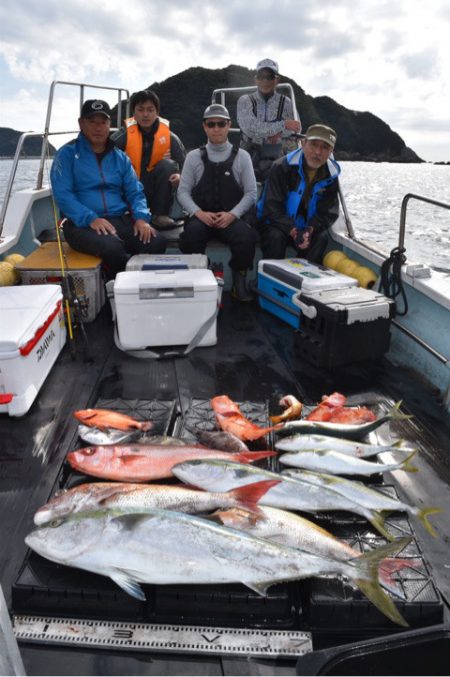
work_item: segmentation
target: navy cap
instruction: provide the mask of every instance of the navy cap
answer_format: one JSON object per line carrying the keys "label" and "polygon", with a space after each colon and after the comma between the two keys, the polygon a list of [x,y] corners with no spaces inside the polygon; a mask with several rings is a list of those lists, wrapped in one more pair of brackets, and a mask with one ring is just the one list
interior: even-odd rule
{"label": "navy cap", "polygon": [[84,101],[81,111],[80,118],[88,118],[94,115],[98,114],[102,114],[109,119],[111,119],[111,110],[107,102],[101,100],[95,99]]}

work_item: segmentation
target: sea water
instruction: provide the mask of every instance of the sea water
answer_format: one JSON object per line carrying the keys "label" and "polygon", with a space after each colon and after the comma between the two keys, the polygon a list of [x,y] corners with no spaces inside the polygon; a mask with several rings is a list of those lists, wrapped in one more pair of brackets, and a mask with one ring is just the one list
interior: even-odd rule
{"label": "sea water", "polygon": [[[450,204],[450,165],[347,162],[341,162],[341,187],[355,232],[359,238],[373,240],[389,253],[398,243],[401,205],[403,197],[410,192]],[[407,210],[405,244],[408,262],[420,262],[450,271],[450,211],[410,199]],[[19,163],[13,188],[14,191],[35,185],[39,159],[23,159]],[[0,204],[3,200],[13,160],[0,160]],[[44,170],[44,183],[48,183],[49,161]]]}

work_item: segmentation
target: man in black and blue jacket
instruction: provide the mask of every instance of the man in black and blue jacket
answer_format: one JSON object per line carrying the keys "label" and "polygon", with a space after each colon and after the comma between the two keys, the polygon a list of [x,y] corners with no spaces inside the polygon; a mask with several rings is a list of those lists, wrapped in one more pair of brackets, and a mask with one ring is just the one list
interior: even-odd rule
{"label": "man in black and blue jacket", "polygon": [[84,102],[79,120],[80,132],[77,138],[61,147],[55,156],[51,171],[51,183],[54,196],[61,213],[66,219],[63,228],[66,241],[74,250],[102,257],[106,276],[109,280],[124,269],[130,255],[145,253],[165,253],[166,239],[151,226],[151,218],[142,185],[139,181],[127,155],[113,145],[109,137],[111,121],[111,112],[108,104],[101,100],[89,100]]}
{"label": "man in black and blue jacket", "polygon": [[300,148],[279,159],[273,164],[262,194],[257,206],[257,212],[263,257],[267,259],[281,259],[285,257],[286,248],[290,245],[296,248],[299,256],[312,262],[321,263],[327,244],[328,237],[327,232],[338,216],[338,179],[341,167],[331,157],[336,140],[336,134],[334,130],[322,124],[314,124],[308,128]]}

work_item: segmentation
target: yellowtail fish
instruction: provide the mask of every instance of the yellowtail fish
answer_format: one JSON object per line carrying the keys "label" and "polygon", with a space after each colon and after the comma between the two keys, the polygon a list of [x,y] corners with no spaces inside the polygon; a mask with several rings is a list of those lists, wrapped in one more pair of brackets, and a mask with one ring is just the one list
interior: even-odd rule
{"label": "yellowtail fish", "polygon": [[410,463],[412,457],[416,455],[416,451],[412,452],[408,457],[399,463],[387,464],[373,462],[362,459],[349,456],[335,451],[315,450],[313,451],[303,451],[282,454],[279,458],[280,463],[286,465],[313,471],[328,473],[334,475],[364,475],[368,476],[400,469],[406,472],[417,472],[417,468]]}
{"label": "yellowtail fish", "polygon": [[276,583],[323,575],[343,575],[356,582],[384,614],[394,622],[404,626],[408,625],[393,602],[378,584],[378,570],[380,562],[398,549],[398,544],[384,547],[375,552],[369,552],[349,562],[327,558],[251,536],[241,531],[221,526],[202,518],[173,511],[129,512],[110,510],[87,513],[78,513],[33,531],[25,539],[26,544],[40,555],[54,562],[108,576],[129,594],[141,600],[145,599],[140,583],[159,585],[178,584],[197,585],[208,584],[241,583],[261,595],[266,595],[269,587]]}
{"label": "yellowtail fish", "polygon": [[359,424],[341,423],[336,423],[325,421],[314,421],[305,419],[286,422],[282,427],[275,429],[274,433],[282,437],[298,433],[305,434],[314,433],[346,438],[354,440],[359,440],[382,425],[382,424],[391,420],[404,420],[413,417],[402,413],[399,410],[401,403],[400,401],[393,406],[389,412],[373,421]]}
{"label": "yellowtail fish", "polygon": [[399,451],[409,453],[417,450],[406,445],[403,440],[398,440],[392,444],[380,445],[366,443],[342,438],[332,437],[328,435],[310,434],[296,434],[281,439],[276,442],[275,448],[280,451],[290,452],[320,450],[327,451],[334,451],[359,458],[367,458],[388,451]]}

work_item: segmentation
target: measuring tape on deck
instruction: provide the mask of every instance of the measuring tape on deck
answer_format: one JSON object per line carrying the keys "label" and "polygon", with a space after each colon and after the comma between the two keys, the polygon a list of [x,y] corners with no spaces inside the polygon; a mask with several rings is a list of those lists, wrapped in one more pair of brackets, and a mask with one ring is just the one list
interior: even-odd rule
{"label": "measuring tape on deck", "polygon": [[13,630],[18,641],[61,645],[81,645],[95,648],[190,653],[202,654],[237,655],[272,658],[285,657],[296,657],[312,651],[311,632],[248,629],[137,623],[18,615],[13,615]]}

